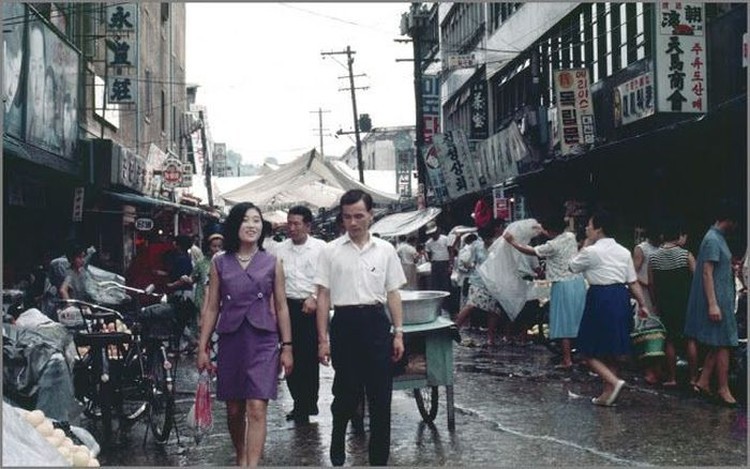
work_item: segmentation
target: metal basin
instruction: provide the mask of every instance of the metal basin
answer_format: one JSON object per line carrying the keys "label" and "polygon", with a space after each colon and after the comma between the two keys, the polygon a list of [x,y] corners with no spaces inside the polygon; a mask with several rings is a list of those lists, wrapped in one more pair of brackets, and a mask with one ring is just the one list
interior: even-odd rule
{"label": "metal basin", "polygon": [[403,314],[403,325],[428,323],[433,322],[440,315],[442,300],[451,294],[449,292],[441,291],[419,290],[400,290]]}

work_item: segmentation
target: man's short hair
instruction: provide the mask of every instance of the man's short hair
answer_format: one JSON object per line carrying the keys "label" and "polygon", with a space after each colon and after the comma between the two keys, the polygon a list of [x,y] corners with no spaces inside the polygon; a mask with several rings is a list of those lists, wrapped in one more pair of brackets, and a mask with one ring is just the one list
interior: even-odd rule
{"label": "man's short hair", "polygon": [[304,223],[308,224],[312,223],[313,217],[311,210],[307,207],[302,205],[297,205],[290,208],[287,215],[295,215],[302,216]]}
{"label": "man's short hair", "polygon": [[340,203],[340,209],[343,209],[343,206],[347,205],[351,205],[355,204],[361,200],[365,203],[366,208],[368,211],[372,210],[373,205],[373,201],[371,195],[361,190],[357,189],[351,189],[346,192],[341,196]]}

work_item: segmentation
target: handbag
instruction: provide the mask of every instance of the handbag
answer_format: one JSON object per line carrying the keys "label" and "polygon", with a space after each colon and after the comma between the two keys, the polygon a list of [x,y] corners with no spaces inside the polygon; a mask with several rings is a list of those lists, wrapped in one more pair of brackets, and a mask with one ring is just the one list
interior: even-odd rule
{"label": "handbag", "polygon": [[196,444],[199,444],[202,440],[211,430],[213,425],[211,393],[211,376],[208,371],[203,370],[199,376],[194,402],[187,416],[187,424],[192,428]]}
{"label": "handbag", "polygon": [[659,357],[665,355],[664,348],[666,337],[666,330],[662,323],[656,316],[650,314],[645,317],[634,316],[634,328],[630,335],[634,353],[638,359],[644,359],[650,357]]}

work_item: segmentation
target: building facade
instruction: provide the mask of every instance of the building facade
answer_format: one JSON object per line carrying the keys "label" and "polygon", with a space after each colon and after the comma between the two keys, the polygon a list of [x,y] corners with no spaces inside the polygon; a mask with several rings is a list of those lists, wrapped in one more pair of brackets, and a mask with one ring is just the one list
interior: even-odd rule
{"label": "building facade", "polygon": [[[120,273],[126,270],[142,238],[157,234],[198,233],[200,211],[174,203],[175,172],[187,161],[187,145],[185,69],[185,4],[176,3],[24,3],[6,2],[2,5],[4,58],[3,77],[4,124],[3,129],[4,221],[3,262],[8,285],[33,265],[62,253],[64,240],[75,238],[98,249],[102,265]],[[154,231],[139,231],[149,223],[135,223],[146,218],[154,222]],[[178,162],[171,169],[166,162]]]}
{"label": "building facade", "polygon": [[743,3],[585,3],[545,2],[457,3],[439,3],[441,108],[442,133],[462,132],[468,137],[472,162],[481,176],[482,189],[463,198],[452,200],[448,211],[459,222],[468,222],[475,198],[493,191],[510,204],[509,217],[542,216],[564,206],[586,208],[575,212],[583,215],[600,206],[615,209],[624,225],[630,228],[673,216],[687,220],[696,239],[711,221],[711,208],[718,197],[742,200],[740,213],[746,215],[747,165],[747,6]]}

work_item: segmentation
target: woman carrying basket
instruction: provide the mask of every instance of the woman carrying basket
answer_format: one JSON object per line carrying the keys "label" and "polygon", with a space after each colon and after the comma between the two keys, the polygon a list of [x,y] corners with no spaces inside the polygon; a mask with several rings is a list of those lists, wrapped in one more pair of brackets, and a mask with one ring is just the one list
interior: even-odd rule
{"label": "woman carrying basket", "polygon": [[582,273],[589,284],[586,299],[586,303],[577,338],[577,346],[584,357],[586,365],[604,381],[604,388],[600,396],[592,398],[592,404],[603,406],[613,406],[625,382],[617,376],[616,358],[631,354],[630,332],[632,321],[632,310],[630,304],[631,293],[638,302],[641,316],[649,314],[641,288],[638,284],[633,262],[629,250],[617,243],[610,235],[614,230],[614,219],[607,212],[598,212],[591,217],[586,228],[586,239],[582,249],[569,263],[570,270],[575,273]]}

